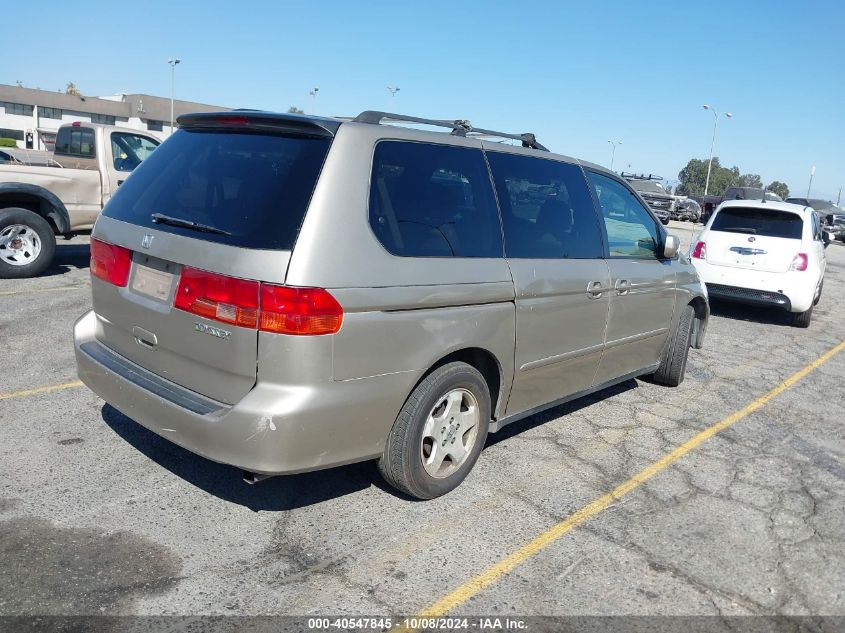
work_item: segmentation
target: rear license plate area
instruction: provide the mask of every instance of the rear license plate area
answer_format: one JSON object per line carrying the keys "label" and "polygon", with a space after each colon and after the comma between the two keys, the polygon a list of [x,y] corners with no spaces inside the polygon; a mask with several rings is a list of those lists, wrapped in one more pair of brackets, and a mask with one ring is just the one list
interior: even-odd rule
{"label": "rear license plate area", "polygon": [[174,274],[136,263],[131,284],[131,289],[135,292],[146,297],[152,298],[163,303],[169,302],[175,278]]}

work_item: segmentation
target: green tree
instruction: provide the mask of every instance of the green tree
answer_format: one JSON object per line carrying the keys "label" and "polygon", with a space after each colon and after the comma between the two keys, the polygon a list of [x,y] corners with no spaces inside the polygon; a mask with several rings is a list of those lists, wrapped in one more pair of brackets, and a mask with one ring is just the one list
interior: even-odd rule
{"label": "green tree", "polygon": [[774,181],[768,185],[767,189],[772,192],[779,196],[785,200],[789,197],[789,190],[788,186],[784,183],[779,181]]}
{"label": "green tree", "polygon": [[304,114],[304,110],[300,109],[295,106],[291,106],[288,110],[287,112],[289,113],[296,114]]}
{"label": "green tree", "polygon": [[[704,194],[708,168],[708,159],[691,159],[683,170],[679,171],[678,178],[679,182],[675,190],[678,195],[697,197]],[[708,194],[713,195],[720,195],[740,177],[740,173],[738,167],[726,168],[721,166],[718,157],[713,157]]]}
{"label": "green tree", "polygon": [[762,188],[763,186],[762,180],[760,176],[756,174],[743,174],[738,178],[734,184],[735,186],[744,187],[757,187]]}

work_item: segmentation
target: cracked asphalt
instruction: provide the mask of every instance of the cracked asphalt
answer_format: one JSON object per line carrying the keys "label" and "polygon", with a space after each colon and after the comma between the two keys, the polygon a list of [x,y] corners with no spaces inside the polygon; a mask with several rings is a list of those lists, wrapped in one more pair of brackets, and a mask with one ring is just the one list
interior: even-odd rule
{"label": "cracked asphalt", "polygon": [[[197,457],[141,428],[82,387],[0,400],[0,614],[250,614],[410,614],[418,612],[711,425],[747,405],[845,339],[845,243],[830,245],[825,290],[809,330],[790,328],[785,317],[763,310],[715,304],[704,350],[691,350],[686,381],[675,390],[635,380],[532,417],[492,436],[473,473],[454,493],[430,502],[409,502],[383,485],[372,462],[245,485],[236,470]],[[845,437],[842,410],[845,352],[831,359],[784,393],[703,444],[455,609],[458,614],[547,615],[845,615]],[[87,237],[59,243],[57,264],[39,280],[0,281],[1,394],[76,380],[71,343],[71,323],[89,307]],[[691,225],[673,222],[670,228],[689,245]]]}

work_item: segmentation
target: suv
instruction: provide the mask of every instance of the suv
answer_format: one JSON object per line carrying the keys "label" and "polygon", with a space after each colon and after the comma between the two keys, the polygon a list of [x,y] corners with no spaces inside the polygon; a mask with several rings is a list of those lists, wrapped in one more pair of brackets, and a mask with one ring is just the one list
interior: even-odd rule
{"label": "suv", "polygon": [[[109,403],[150,430],[202,456],[241,468],[249,481],[376,458],[386,481],[413,497],[433,498],[459,485],[477,460],[489,432],[554,405],[646,373],[667,386],[682,382],[689,346],[701,347],[709,314],[705,291],[688,259],[678,257],[679,240],[668,235],[637,194],[611,171],[547,152],[531,134],[509,135],[474,129],[466,121],[449,122],[367,112],[351,120],[239,111],[181,116],[178,130],[133,173],[99,217],[91,239],[92,309],[75,323],[75,351],[80,379]],[[386,120],[447,127],[447,133],[380,124]],[[482,140],[479,135],[517,139],[523,148]]]}
{"label": "suv", "polygon": [[810,325],[813,307],[820,301],[826,263],[825,250],[827,240],[816,213],[810,208],[783,202],[775,202],[735,200],[721,203],[692,250],[691,257],[712,298],[777,308],[792,313],[793,325],[806,328]]}

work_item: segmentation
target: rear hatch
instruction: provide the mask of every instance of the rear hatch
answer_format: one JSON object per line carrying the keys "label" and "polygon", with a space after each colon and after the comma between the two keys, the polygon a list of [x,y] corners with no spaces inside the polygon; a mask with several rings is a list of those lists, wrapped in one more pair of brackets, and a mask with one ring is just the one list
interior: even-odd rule
{"label": "rear hatch", "polygon": [[138,365],[184,387],[224,403],[234,404],[252,388],[256,381],[260,282],[283,283],[294,243],[336,128],[319,121],[249,112],[180,117],[180,129],[135,170],[105,208],[92,237],[92,287],[94,312],[98,315],[97,341]]}
{"label": "rear hatch", "polygon": [[800,249],[803,227],[802,215],[786,211],[731,206],[719,210],[709,229],[706,240],[706,258],[708,263],[721,266],[749,269],[767,272],[787,272]]}

